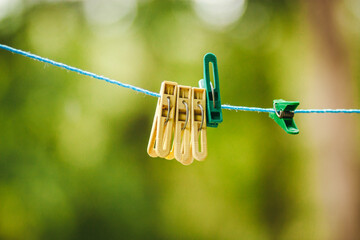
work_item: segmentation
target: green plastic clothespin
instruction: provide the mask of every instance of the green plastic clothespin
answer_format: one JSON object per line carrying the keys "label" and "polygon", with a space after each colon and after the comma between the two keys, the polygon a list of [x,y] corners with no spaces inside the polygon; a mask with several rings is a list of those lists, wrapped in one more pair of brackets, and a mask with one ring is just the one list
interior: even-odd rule
{"label": "green plastic clothespin", "polygon": [[298,101],[285,101],[281,99],[277,100],[273,100],[273,104],[275,112],[273,112],[269,113],[270,118],[274,119],[274,121],[278,124],[289,134],[296,134],[300,133],[293,119],[295,109],[298,107],[299,103]]}
{"label": "green plastic clothespin", "polygon": [[[223,121],[221,105],[220,91],[218,71],[217,62],[216,56],[211,53],[207,53],[204,57],[203,64],[204,62],[204,78],[199,81],[199,88],[206,88],[206,105],[207,127],[217,127],[219,123]],[[213,73],[214,85],[213,87],[210,78],[209,64],[212,63],[213,69]]]}

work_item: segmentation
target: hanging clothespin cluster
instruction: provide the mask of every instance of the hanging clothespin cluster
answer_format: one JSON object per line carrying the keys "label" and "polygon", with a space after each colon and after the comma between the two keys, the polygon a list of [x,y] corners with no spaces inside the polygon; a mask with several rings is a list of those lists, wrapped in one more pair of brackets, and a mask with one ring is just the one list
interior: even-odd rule
{"label": "hanging clothespin cluster", "polygon": [[206,116],[206,100],[205,89],[198,88],[194,87],[182,86],[174,82],[164,81],[161,86],[160,95],[155,114],[147,150],[150,157],[160,157],[168,159],[175,159],[184,165],[188,165],[192,163],[194,158],[201,161],[205,159],[207,155]]}
{"label": "hanging clothespin cluster", "polygon": [[[160,157],[170,160],[174,158],[184,165],[188,165],[192,163],[194,159],[201,161],[207,157],[207,127],[216,127],[223,121],[218,70],[216,55],[209,53],[204,56],[204,77],[199,82],[199,88],[179,85],[176,82],[164,81],[161,86],[160,93],[156,109],[149,141],[147,151],[151,157]],[[289,134],[298,134],[299,132],[293,119],[295,110],[300,102],[291,101],[293,102],[281,100],[273,100],[274,112],[270,112],[269,116]],[[212,65],[213,85],[211,79],[210,64]]]}
{"label": "hanging clothespin cluster", "polygon": [[[222,117],[219,82],[216,58],[215,54],[207,53],[204,58],[204,78],[199,82],[200,88],[179,85],[174,82],[164,81],[161,86],[160,95],[157,105],[147,150],[148,154],[152,157],[161,157],[169,160],[174,158],[184,165],[188,165],[192,163],[194,158],[200,161],[204,160],[207,155],[207,126],[212,127],[217,127],[222,121]],[[214,88],[211,83],[209,72],[209,63],[213,64]]]}

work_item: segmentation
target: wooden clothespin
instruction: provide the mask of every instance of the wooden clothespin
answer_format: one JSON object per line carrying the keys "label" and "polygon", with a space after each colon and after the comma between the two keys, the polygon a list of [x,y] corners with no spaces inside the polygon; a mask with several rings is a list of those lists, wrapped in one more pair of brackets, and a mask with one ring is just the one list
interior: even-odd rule
{"label": "wooden clothespin", "polygon": [[175,120],[175,129],[174,134],[173,149],[167,159],[173,158],[173,157],[181,163],[185,165],[189,165],[193,162],[193,158],[191,148],[191,106],[192,88],[187,86],[180,86],[179,84],[177,92],[177,98]]}
{"label": "wooden clothespin", "polygon": [[[177,85],[177,83],[164,81],[161,86],[160,95],[155,114],[147,150],[148,154],[152,157],[161,157],[169,160],[175,158],[184,165],[188,165],[192,163],[194,158],[200,161],[204,160],[207,156],[207,127],[216,127],[223,121],[218,72],[216,55],[209,53],[204,56],[204,79],[199,81],[200,88]],[[210,63],[213,67],[214,86],[212,86],[210,79]],[[171,148],[171,142],[173,138],[173,143]]]}
{"label": "wooden clothespin", "polygon": [[162,157],[164,158],[169,155],[171,148],[171,143],[173,131],[174,123],[175,108],[176,104],[177,83],[174,82],[164,81],[161,86],[160,93],[160,98],[159,98],[154,118],[151,132],[150,136],[147,150],[148,154],[152,157]]}
{"label": "wooden clothespin", "polygon": [[[207,141],[206,118],[206,90],[202,88],[198,88],[192,87],[191,120],[191,143],[193,156],[196,160],[203,161],[207,156]],[[200,140],[200,145],[199,143]]]}

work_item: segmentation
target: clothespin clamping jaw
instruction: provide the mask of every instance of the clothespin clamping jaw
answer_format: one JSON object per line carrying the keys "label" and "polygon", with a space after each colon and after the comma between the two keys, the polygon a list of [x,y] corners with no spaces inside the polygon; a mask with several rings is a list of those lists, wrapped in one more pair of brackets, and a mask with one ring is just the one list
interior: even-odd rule
{"label": "clothespin clamping jaw", "polygon": [[275,112],[273,112],[269,113],[269,117],[273,119],[278,124],[289,134],[296,134],[300,133],[293,119],[295,109],[298,107],[299,103],[298,101],[285,101],[281,99],[273,101],[273,105]]}
{"label": "clothespin clamping jaw", "polygon": [[[206,88],[206,103],[207,127],[217,127],[219,123],[223,121],[221,105],[220,91],[218,71],[217,62],[216,56],[211,53],[207,53],[204,57],[204,78],[199,81],[199,88]],[[209,66],[211,62],[213,67],[213,72],[214,86],[212,85],[210,77]]]}

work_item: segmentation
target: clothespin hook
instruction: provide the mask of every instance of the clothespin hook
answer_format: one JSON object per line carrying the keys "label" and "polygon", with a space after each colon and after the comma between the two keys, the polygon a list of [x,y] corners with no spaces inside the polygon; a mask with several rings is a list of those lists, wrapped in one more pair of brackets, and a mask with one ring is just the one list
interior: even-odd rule
{"label": "clothespin hook", "polygon": [[189,109],[188,105],[184,99],[182,102],[185,106],[186,108],[186,119],[184,125],[181,129],[182,132],[185,128],[186,130],[187,122],[188,124],[189,113]]}
{"label": "clothespin hook", "polygon": [[168,122],[170,118],[170,97],[167,97],[168,107],[167,116],[164,124],[165,126]]}
{"label": "clothespin hook", "polygon": [[275,100],[273,103],[273,108],[277,116],[280,118],[280,115],[277,110],[276,107]]}
{"label": "clothespin hook", "polygon": [[198,104],[199,109],[200,107],[201,113],[201,123],[199,128],[198,129],[199,132],[202,128],[204,123],[204,110],[202,106],[200,105],[202,104]]}
{"label": "clothespin hook", "polygon": [[[214,95],[215,97],[214,90],[212,83],[211,81],[210,83],[212,95],[212,99],[215,99]],[[213,101],[213,106],[215,109],[215,101]]]}

